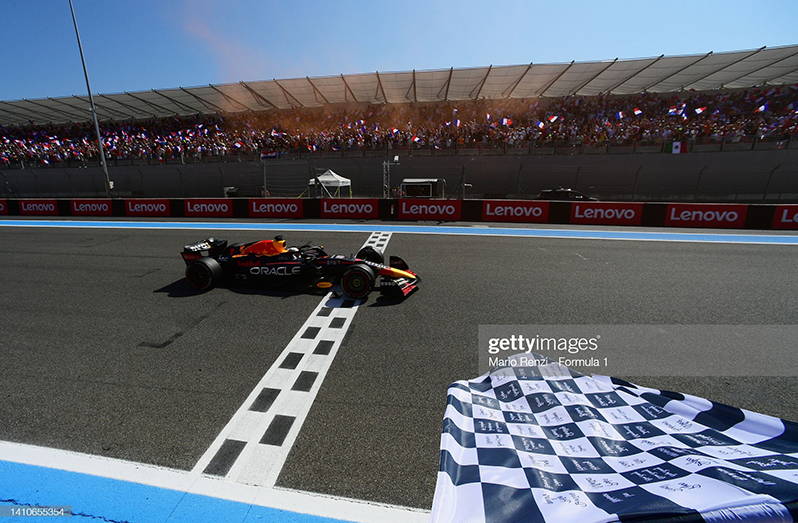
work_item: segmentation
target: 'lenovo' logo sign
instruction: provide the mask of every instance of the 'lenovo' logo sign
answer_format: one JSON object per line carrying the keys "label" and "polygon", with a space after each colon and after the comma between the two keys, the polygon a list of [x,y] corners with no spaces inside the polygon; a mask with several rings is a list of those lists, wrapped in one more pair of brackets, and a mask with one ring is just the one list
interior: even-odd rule
{"label": "'lenovo' logo sign", "polygon": [[127,216],[160,217],[170,216],[170,201],[166,199],[158,199],[154,200],[126,200],[125,211]]}
{"label": "'lenovo' logo sign", "polygon": [[322,202],[321,216],[324,218],[378,218],[378,200],[374,199],[348,199],[341,201],[337,200],[323,199]]}
{"label": "'lenovo' logo sign", "polygon": [[251,199],[249,202],[249,217],[276,217],[299,218],[303,218],[303,204],[302,200],[260,199]]}
{"label": "'lenovo' logo sign", "polygon": [[483,221],[519,222],[532,223],[544,223],[548,221],[549,203],[544,201],[540,202],[536,201],[531,202],[523,201],[489,201],[487,200],[483,202],[483,208],[482,217]]}
{"label": "'lenovo' logo sign", "polygon": [[426,201],[400,200],[398,215],[399,219],[425,220],[459,220],[461,216],[461,200],[443,200],[439,201],[433,200]]}
{"label": "'lenovo' logo sign", "polygon": [[639,203],[628,203],[599,202],[595,203],[571,203],[571,223],[588,224],[631,225],[640,225],[642,218],[642,213],[643,205]]}
{"label": "'lenovo' logo sign", "polygon": [[231,200],[219,199],[190,199],[185,201],[185,212],[186,216],[219,217],[233,217],[233,212]]}
{"label": "'lenovo' logo sign", "polygon": [[665,226],[697,227],[715,227],[738,228],[744,227],[747,214],[747,205],[733,204],[669,204],[666,213]]}
{"label": "'lenovo' logo sign", "polygon": [[112,211],[111,202],[108,200],[70,200],[70,206],[71,214],[74,216],[112,216]]}
{"label": "'lenovo' logo sign", "polygon": [[21,215],[58,215],[58,205],[56,200],[20,200],[19,203]]}
{"label": "'lenovo' logo sign", "polygon": [[798,229],[798,205],[777,205],[772,225],[773,229]]}

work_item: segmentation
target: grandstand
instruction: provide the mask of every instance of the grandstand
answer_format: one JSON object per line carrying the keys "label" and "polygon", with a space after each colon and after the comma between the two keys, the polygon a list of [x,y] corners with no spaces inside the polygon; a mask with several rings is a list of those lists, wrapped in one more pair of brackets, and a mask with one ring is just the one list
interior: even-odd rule
{"label": "grandstand", "polygon": [[[481,156],[484,172],[468,173],[482,178],[479,195],[528,194],[540,187],[521,181],[522,166],[495,178],[515,180],[496,187],[485,177],[492,169],[486,157],[560,156],[649,153],[795,149],[798,130],[798,45],[733,52],[561,64],[537,64],[300,78],[97,95],[95,99],[107,157],[117,173],[133,166],[138,173],[111,176],[118,181],[139,176],[140,184],[116,183],[121,194],[162,196],[162,179],[149,180],[151,166],[219,163],[220,180],[208,183],[207,195],[220,195],[224,184],[242,186],[245,193],[299,194],[308,175],[336,161],[362,159],[353,165],[356,194],[382,194],[380,159],[387,157],[438,157],[441,161],[422,172],[396,172],[400,175],[449,176],[464,171],[463,162]],[[91,115],[87,97],[74,96],[36,100],[0,101],[0,169],[83,168],[87,174],[100,158],[89,122]],[[760,179],[783,161],[763,162],[751,158],[750,168]],[[549,162],[548,184],[561,170],[570,181],[573,169],[561,161]],[[22,180],[11,184],[7,175],[5,193],[33,195]],[[36,195],[62,195],[51,183],[37,181]],[[178,196],[194,191],[178,173],[180,189],[165,191]],[[637,198],[635,191],[627,188],[598,196]],[[76,187],[70,174],[68,195],[93,193],[93,189]],[[798,189],[786,188],[779,195],[798,193]],[[644,175],[651,160],[641,160]],[[757,190],[745,188],[744,194],[758,194]],[[164,170],[151,176],[168,177]],[[501,161],[492,167],[501,171]]]}
{"label": "grandstand", "polygon": [[[118,94],[98,95],[98,117],[102,120],[129,120],[186,115],[323,107],[331,105],[352,103],[385,104],[448,102],[485,99],[550,98],[577,96],[617,95],[744,89],[754,87],[798,84],[798,45],[744,51],[624,60],[562,64],[536,64],[442,70],[344,75],[329,77],[247,82]],[[0,102],[0,125],[25,125],[32,121],[59,123],[87,121],[91,118],[86,97],[74,97]]]}

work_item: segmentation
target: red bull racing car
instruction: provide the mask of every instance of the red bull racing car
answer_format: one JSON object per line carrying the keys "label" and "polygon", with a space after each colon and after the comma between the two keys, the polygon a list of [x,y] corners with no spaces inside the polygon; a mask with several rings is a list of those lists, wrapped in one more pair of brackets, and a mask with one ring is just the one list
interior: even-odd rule
{"label": "red bull racing car", "polygon": [[410,271],[403,259],[391,255],[387,266],[382,252],[370,246],[363,247],[354,257],[327,254],[321,246],[307,245],[299,247],[289,247],[280,235],[274,239],[228,245],[228,241],[211,238],[186,245],[181,253],[186,265],[186,277],[191,286],[201,291],[209,290],[226,280],[242,281],[301,292],[313,289],[329,289],[355,299],[365,298],[375,287],[379,277],[379,290],[382,295],[403,298],[415,291],[420,280],[417,274]]}

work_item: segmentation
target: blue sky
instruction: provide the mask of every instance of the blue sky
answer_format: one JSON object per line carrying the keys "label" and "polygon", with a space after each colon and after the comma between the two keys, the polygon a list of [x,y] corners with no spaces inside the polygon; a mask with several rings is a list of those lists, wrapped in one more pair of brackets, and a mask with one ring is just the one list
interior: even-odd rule
{"label": "blue sky", "polygon": [[[793,0],[770,0],[765,3],[731,0],[722,2],[686,1],[503,1],[467,0],[382,2],[298,0],[276,2],[264,0],[73,0],[94,94],[247,81],[346,74],[514,64],[569,62],[728,51],[797,44],[798,38],[794,23],[798,16],[798,3]],[[31,99],[86,94],[85,85],[68,0],[4,0],[0,5],[3,50],[0,100]]]}

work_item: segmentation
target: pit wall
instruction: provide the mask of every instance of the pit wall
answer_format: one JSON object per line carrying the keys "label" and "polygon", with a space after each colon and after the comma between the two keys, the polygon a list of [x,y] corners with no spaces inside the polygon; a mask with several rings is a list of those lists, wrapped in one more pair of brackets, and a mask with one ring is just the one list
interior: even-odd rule
{"label": "pit wall", "polygon": [[[592,154],[558,155],[510,154],[503,156],[404,156],[399,152],[399,163],[383,167],[384,158],[310,158],[303,160],[238,161],[202,164],[129,165],[110,166],[109,174],[114,186],[111,196],[115,198],[187,198],[254,197],[263,195],[264,185],[271,197],[290,198],[308,196],[309,182],[314,174],[330,169],[351,180],[352,195],[361,198],[380,198],[383,194],[383,168],[390,169],[390,188],[398,188],[405,178],[436,178],[446,180],[445,197],[475,199],[533,198],[542,190],[563,186],[605,201],[662,202],[710,202],[764,204],[798,204],[798,142],[797,138],[792,148],[783,150],[677,154]],[[83,168],[54,167],[20,170],[0,169],[0,198],[107,198],[105,174],[98,166]],[[237,192],[226,191],[231,187],[237,188]]]}
{"label": "pit wall", "polygon": [[554,202],[531,200],[382,199],[356,198],[324,199],[236,198],[205,198],[171,199],[0,199],[0,216],[44,217],[190,218],[275,219],[339,219],[401,221],[455,221],[530,224],[556,224],[745,229],[798,229],[798,205],[607,202]]}

